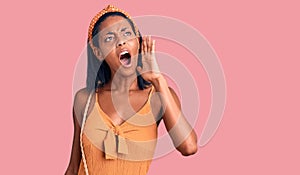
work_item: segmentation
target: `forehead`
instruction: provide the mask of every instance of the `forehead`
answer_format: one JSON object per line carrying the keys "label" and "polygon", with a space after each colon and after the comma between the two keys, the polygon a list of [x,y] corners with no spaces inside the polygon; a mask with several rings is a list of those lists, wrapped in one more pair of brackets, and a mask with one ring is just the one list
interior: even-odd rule
{"label": "forehead", "polygon": [[132,29],[131,28],[131,27],[128,21],[124,17],[118,16],[110,16],[108,17],[103,21],[99,27],[99,28],[101,32],[101,33],[110,32],[108,31],[113,31],[118,30],[116,31],[123,29],[124,27]]}

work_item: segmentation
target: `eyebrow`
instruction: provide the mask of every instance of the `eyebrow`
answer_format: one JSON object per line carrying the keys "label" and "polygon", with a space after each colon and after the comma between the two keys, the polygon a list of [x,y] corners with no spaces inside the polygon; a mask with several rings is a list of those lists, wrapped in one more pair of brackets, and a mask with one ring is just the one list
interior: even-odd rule
{"label": "eyebrow", "polygon": [[125,27],[121,29],[121,32],[125,31],[127,28],[128,27]]}
{"label": "eyebrow", "polygon": [[113,35],[115,33],[111,32],[109,32],[104,35]]}
{"label": "eyebrow", "polygon": [[[104,35],[114,35],[114,32],[110,32],[112,31],[108,32]],[[121,29],[121,32],[123,32],[128,28],[126,27],[125,27]]]}

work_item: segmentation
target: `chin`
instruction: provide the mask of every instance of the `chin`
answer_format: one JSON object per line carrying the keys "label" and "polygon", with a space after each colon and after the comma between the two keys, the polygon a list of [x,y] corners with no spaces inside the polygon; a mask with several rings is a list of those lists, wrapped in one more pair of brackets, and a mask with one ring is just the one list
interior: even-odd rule
{"label": "chin", "polygon": [[126,77],[137,76],[136,72],[137,64],[133,64],[135,65],[126,66],[126,67],[122,65],[121,64],[117,72],[119,75]]}

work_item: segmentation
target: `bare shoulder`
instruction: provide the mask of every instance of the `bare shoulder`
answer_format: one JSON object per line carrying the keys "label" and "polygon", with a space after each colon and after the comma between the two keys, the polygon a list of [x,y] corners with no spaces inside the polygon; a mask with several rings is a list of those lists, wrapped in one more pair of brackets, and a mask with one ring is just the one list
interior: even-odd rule
{"label": "bare shoulder", "polygon": [[81,88],[83,89],[78,90],[75,95],[74,100],[74,104],[73,106],[75,114],[77,117],[82,118],[83,112],[87,101],[90,93],[86,88]]}
{"label": "bare shoulder", "polygon": [[79,90],[78,90],[75,95],[74,102],[79,101],[81,101],[87,99],[89,95],[89,90],[88,92],[87,88],[83,88]]}

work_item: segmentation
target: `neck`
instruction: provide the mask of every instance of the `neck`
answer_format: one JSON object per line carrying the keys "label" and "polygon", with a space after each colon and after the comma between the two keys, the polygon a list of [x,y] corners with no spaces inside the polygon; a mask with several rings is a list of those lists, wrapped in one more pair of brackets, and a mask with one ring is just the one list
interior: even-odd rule
{"label": "neck", "polygon": [[138,88],[137,78],[136,74],[133,74],[129,76],[124,76],[117,73],[112,73],[111,75],[112,78],[108,84],[108,85],[112,91],[123,93],[125,92],[129,92],[131,90],[137,90]]}

